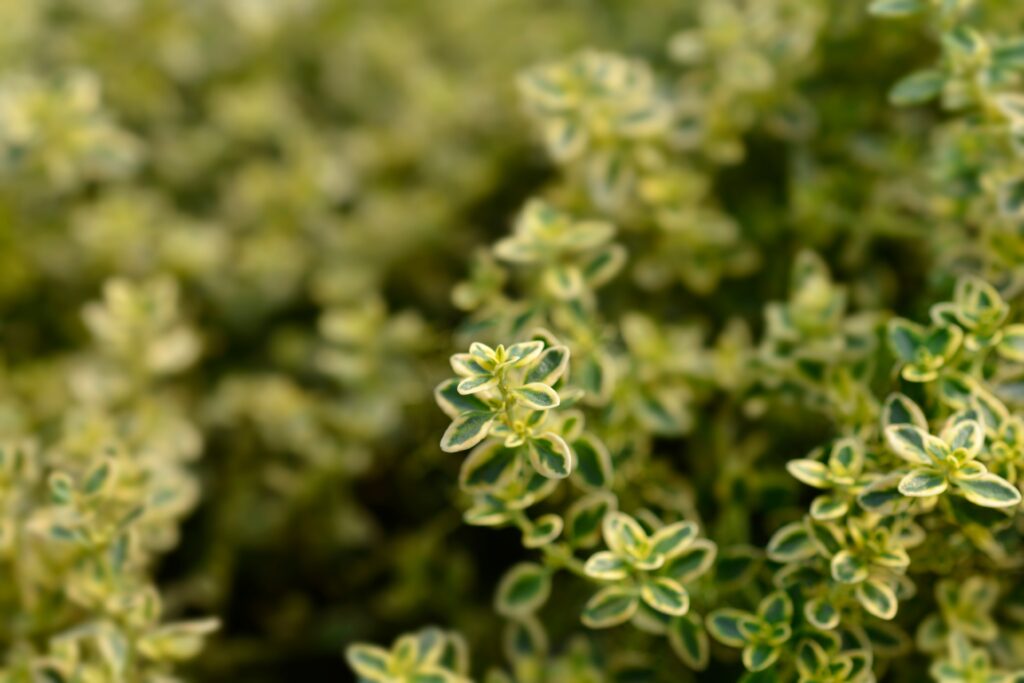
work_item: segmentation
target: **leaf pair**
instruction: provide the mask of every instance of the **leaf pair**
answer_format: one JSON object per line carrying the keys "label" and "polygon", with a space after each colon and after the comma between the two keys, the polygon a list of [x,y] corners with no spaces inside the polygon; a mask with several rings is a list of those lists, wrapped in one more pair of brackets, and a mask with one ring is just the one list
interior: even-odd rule
{"label": "leaf pair", "polygon": [[373,645],[361,643],[352,644],[346,650],[346,661],[361,680],[370,683],[471,683],[465,672],[466,667],[463,642],[457,636],[443,632],[435,628],[426,628],[417,633],[400,637],[389,650]]}
{"label": "leaf pair", "polygon": [[939,437],[934,436],[914,424],[892,424],[884,430],[887,441],[894,453],[913,465],[913,469],[902,478],[898,485],[899,492],[908,497],[926,497],[939,495],[951,487],[975,505],[998,508],[1018,505],[1021,500],[1020,491],[1008,481],[987,471],[983,464],[975,460],[985,444],[985,433],[981,423],[973,419],[957,419],[955,415]]}
{"label": "leaf pair", "polygon": [[[691,580],[707,569],[714,557],[713,545],[696,543],[697,525],[691,522],[679,522],[668,525],[649,535],[635,519],[621,512],[611,511],[606,514],[602,526],[603,535],[609,550],[596,553],[587,560],[583,570],[593,578],[614,583],[595,594],[587,604],[582,615],[583,622],[593,628],[604,628],[622,623],[633,617],[642,602],[658,613],[679,617],[685,615],[689,608],[689,595],[682,580]],[[687,552],[692,546],[694,553]]]}
{"label": "leaf pair", "polygon": [[794,607],[789,596],[783,591],[776,591],[765,597],[760,603],[756,614],[732,608],[714,610],[707,618],[707,630],[716,640],[732,647],[742,647],[742,661],[747,670],[753,672],[763,671],[775,663],[782,652],[782,647],[792,636],[791,621]]}

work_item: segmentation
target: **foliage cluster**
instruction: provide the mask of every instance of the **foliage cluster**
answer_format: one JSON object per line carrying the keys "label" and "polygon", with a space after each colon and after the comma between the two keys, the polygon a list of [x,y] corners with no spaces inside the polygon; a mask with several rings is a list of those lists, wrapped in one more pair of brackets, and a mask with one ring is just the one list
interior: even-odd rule
{"label": "foliage cluster", "polygon": [[209,0],[36,0],[0,6],[0,683],[168,683],[179,680],[343,680],[346,662],[360,680],[378,683],[560,683],[743,680],[750,683],[935,680],[967,683],[1024,680],[1024,593],[1021,589],[1024,455],[1024,5],[1008,0],[485,0]]}
{"label": "foliage cluster", "polygon": [[[521,209],[510,237],[500,238],[454,295],[470,315],[459,336],[472,344],[450,359],[456,376],[435,389],[436,402],[451,419],[440,449],[466,453],[459,477],[468,525],[516,529],[531,559],[510,566],[495,588],[494,610],[508,621],[503,643],[508,667],[488,669],[485,681],[649,681],[736,677],[746,682],[920,680],[922,669],[941,682],[1024,680],[1020,614],[1021,396],[1024,326],[1013,301],[1020,295],[1021,176],[1021,35],[1001,31],[1022,24],[1022,10],[997,3],[876,0],[866,13],[937,32],[939,64],[898,78],[888,92],[889,105],[914,108],[941,99],[928,118],[896,118],[885,135],[920,134],[917,171],[906,167],[896,141],[858,140],[852,124],[814,98],[814,67],[827,73],[829,40],[851,39],[819,3],[700,3],[695,26],[672,37],[667,53],[683,72],[667,81],[646,61],[594,49],[525,70],[517,82],[527,112],[559,176]],[[459,681],[471,674],[466,660],[426,641],[458,638],[429,629],[396,641],[391,651],[359,643],[348,648],[349,665],[366,681]],[[749,138],[788,154],[787,202],[780,215],[750,219],[728,188],[755,159]],[[777,242],[743,231],[743,219],[778,220],[794,254],[784,299],[766,302],[758,325],[725,292],[748,292]],[[835,204],[847,198],[836,186],[819,195],[813,184],[832,181],[861,186],[860,222],[847,233]],[[871,178],[830,164],[836,146],[874,145]],[[912,253],[926,265],[917,283],[899,260],[871,261],[912,241]],[[808,247],[834,255],[850,277],[838,283],[827,260]],[[778,477],[779,469],[818,493],[812,498]],[[827,235],[806,232],[810,220],[831,219]],[[578,612],[576,628],[554,615]],[[581,601],[576,586],[593,586]]]}

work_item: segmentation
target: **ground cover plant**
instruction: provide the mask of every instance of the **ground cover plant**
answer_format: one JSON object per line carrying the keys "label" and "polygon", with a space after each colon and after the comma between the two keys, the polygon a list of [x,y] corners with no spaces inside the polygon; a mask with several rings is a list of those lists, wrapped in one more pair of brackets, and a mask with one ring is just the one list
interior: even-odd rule
{"label": "ground cover plant", "polygon": [[432,0],[211,0],[41,0],[0,5],[0,683],[347,680],[381,683],[656,683],[663,681],[990,683],[1024,681],[1024,118],[1024,4],[1008,0]]}

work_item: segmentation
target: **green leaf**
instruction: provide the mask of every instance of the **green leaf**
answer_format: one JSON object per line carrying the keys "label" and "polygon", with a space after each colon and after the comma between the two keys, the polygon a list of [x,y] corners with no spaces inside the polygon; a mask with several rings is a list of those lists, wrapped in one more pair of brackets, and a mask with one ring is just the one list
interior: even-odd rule
{"label": "green leaf", "polygon": [[569,476],[572,470],[572,453],[569,447],[561,437],[551,432],[547,432],[528,441],[529,452],[532,465],[537,472],[550,479],[560,479]]}
{"label": "green leaf", "polygon": [[486,501],[476,503],[464,513],[463,518],[467,524],[475,526],[484,526],[495,527],[504,525],[510,521],[510,513],[501,506],[495,504],[493,500],[484,500]]}
{"label": "green leaf", "polygon": [[417,653],[417,661],[423,663],[435,664],[439,662],[444,652],[445,645],[447,640],[443,631],[436,627],[425,627],[413,635],[418,641]]}
{"label": "green leaf", "polygon": [[74,482],[69,474],[63,472],[53,472],[48,478],[48,486],[52,501],[58,503],[66,503],[70,501],[74,491]]}
{"label": "green leaf", "polygon": [[1024,363],[1024,324],[1013,324],[1004,328],[1002,339],[997,347],[997,352],[1003,357],[1009,360],[1019,363]]}
{"label": "green leaf", "polygon": [[531,614],[541,607],[550,595],[550,571],[538,564],[526,562],[515,565],[506,573],[499,583],[495,599],[495,608],[498,613],[507,617],[520,617]]}
{"label": "green leaf", "polygon": [[[450,356],[450,364],[454,372],[461,377],[467,377],[479,375],[489,375],[494,363],[489,360],[483,360],[478,355],[474,355],[470,353],[458,353]],[[455,380],[457,385],[459,380]]]}
{"label": "green leaf", "polygon": [[843,549],[832,558],[830,566],[833,579],[841,583],[850,584],[856,584],[861,582],[868,578],[869,573],[869,569],[866,563],[856,557],[848,550]]}
{"label": "green leaf", "polygon": [[547,635],[542,624],[534,614],[530,616],[509,620],[506,626],[504,637],[505,650],[509,659],[514,662],[524,659],[532,659],[546,656],[549,648]]}
{"label": "green leaf", "polygon": [[559,264],[548,267],[543,273],[542,281],[550,294],[561,301],[570,301],[581,296],[585,289],[585,282],[582,273],[578,266],[567,264]]}
{"label": "green leaf", "polygon": [[821,489],[830,487],[829,477],[829,471],[826,465],[818,461],[807,459],[798,459],[787,462],[786,467],[789,472],[793,477],[810,486]]}
{"label": "green leaf", "polygon": [[961,420],[952,424],[943,431],[941,437],[949,446],[951,450],[963,449],[972,457],[978,454],[984,445],[984,429],[978,421],[972,420]]}
{"label": "green leaf", "polygon": [[938,495],[946,490],[947,484],[944,472],[929,468],[920,468],[912,470],[899,481],[898,489],[901,494],[911,497],[925,497]]}
{"label": "green leaf", "polygon": [[457,392],[463,395],[470,395],[482,392],[497,386],[498,384],[498,377],[491,375],[476,375],[462,379],[457,386]]}
{"label": "green leaf", "polygon": [[730,608],[723,608],[714,611],[706,618],[707,631],[718,641],[728,646],[735,647],[743,647],[748,641],[747,633],[756,632],[758,626],[758,620],[750,613]]}
{"label": "green leaf", "polygon": [[1024,67],[1024,38],[1020,37],[1012,37],[994,48],[993,53],[993,61],[999,66],[1003,68],[1020,68]]}
{"label": "green leaf", "polygon": [[948,449],[945,443],[916,426],[905,424],[891,425],[885,429],[886,440],[892,450],[895,454],[913,464],[919,464],[932,465],[937,457],[941,454],[943,460]]}
{"label": "green leaf", "polygon": [[906,550],[900,547],[896,547],[885,550],[880,550],[876,552],[872,559],[872,563],[879,566],[897,569],[905,569],[910,565],[910,560]]}
{"label": "green leaf", "polygon": [[581,410],[575,409],[567,409],[558,413],[555,422],[556,426],[551,429],[560,435],[567,441],[571,443],[575,449],[575,441],[582,437],[585,423],[585,418]]}
{"label": "green leaf", "polygon": [[543,128],[544,141],[548,152],[554,160],[563,163],[571,161],[581,155],[587,147],[587,136],[585,127],[579,122],[571,118],[561,117],[546,122]]}
{"label": "green leaf", "polygon": [[913,73],[899,80],[891,89],[888,96],[890,103],[896,106],[905,106],[921,104],[937,97],[945,84],[945,75],[941,70],[929,69]]}
{"label": "green leaf", "polygon": [[477,396],[460,394],[457,389],[460,380],[454,379],[448,379],[438,385],[435,389],[434,394],[437,404],[449,417],[453,419],[466,412],[484,412],[489,410],[489,406]]}
{"label": "green leaf", "polygon": [[123,680],[128,663],[128,658],[130,651],[130,646],[124,633],[116,628],[102,628],[95,636],[96,646],[106,664],[114,675],[114,680]]}
{"label": "green leaf", "polygon": [[658,577],[644,580],[641,586],[641,596],[645,603],[662,613],[674,616],[682,616],[689,610],[689,596],[685,588],[668,577]]}
{"label": "green leaf", "polygon": [[514,388],[511,393],[523,404],[536,410],[547,410],[558,406],[560,402],[558,394],[555,390],[544,384],[535,382]]}
{"label": "green leaf", "polygon": [[807,620],[816,628],[823,630],[831,630],[837,627],[840,621],[840,612],[835,606],[823,598],[814,598],[805,603],[804,608],[804,614]]}
{"label": "green leaf", "polygon": [[[862,649],[848,650],[841,655],[840,659],[844,666],[844,670],[848,672],[848,680],[853,681],[863,680],[871,668],[873,655],[865,648]],[[849,661],[850,667],[845,667],[845,661]],[[887,622],[878,622],[881,624],[887,624]]]}
{"label": "green leaf", "polygon": [[568,367],[570,356],[568,348],[564,346],[555,346],[545,350],[539,357],[537,361],[528,371],[524,381],[528,383],[540,383],[551,386],[563,375]]}
{"label": "green leaf", "polygon": [[890,345],[898,359],[905,363],[911,363],[916,361],[918,348],[922,346],[927,333],[926,329],[920,325],[901,318],[892,318],[887,325],[887,337]]}
{"label": "green leaf", "polygon": [[873,15],[885,17],[899,17],[912,15],[920,11],[926,7],[924,0],[875,0],[868,6],[868,12]]}
{"label": "green leaf", "polygon": [[576,471],[585,485],[591,488],[605,488],[611,486],[613,475],[613,468],[611,456],[604,444],[592,434],[585,433],[572,443],[572,449],[575,453],[577,458],[577,466]]}
{"label": "green leaf", "polygon": [[667,561],[661,571],[662,574],[684,585],[696,580],[710,569],[714,562],[717,554],[717,545],[708,539],[697,538],[677,556]]}
{"label": "green leaf", "polygon": [[597,544],[600,538],[602,522],[607,512],[615,508],[616,500],[612,494],[605,492],[595,492],[579,499],[570,507],[566,515],[566,538],[573,546],[584,548],[591,547]]}
{"label": "green leaf", "polygon": [[378,646],[366,644],[353,644],[347,648],[345,654],[348,665],[357,675],[367,680],[382,683],[387,683],[391,678],[389,669],[390,663],[390,652]]}
{"label": "green leaf", "polygon": [[391,666],[393,669],[404,668],[408,668],[419,662],[419,641],[414,635],[403,635],[393,644],[391,652]]}
{"label": "green leaf", "polygon": [[935,357],[940,357],[946,360],[951,359],[958,349],[963,339],[963,331],[957,326],[949,325],[947,326],[942,326],[930,331],[924,341],[925,348]]}
{"label": "green leaf", "polygon": [[868,578],[858,585],[855,590],[855,595],[859,603],[871,614],[885,620],[889,620],[895,617],[898,607],[897,597],[887,583],[875,578]]}
{"label": "green leaf", "polygon": [[589,193],[597,207],[606,210],[612,209],[620,203],[626,195],[633,182],[635,174],[631,165],[621,154],[609,151],[593,155],[588,158],[585,169],[585,177]]}
{"label": "green leaf", "polygon": [[493,253],[499,260],[514,264],[530,264],[536,262],[539,258],[538,250],[535,244],[517,235],[513,235],[497,240],[493,246]]}
{"label": "green leaf", "polygon": [[82,488],[82,492],[87,496],[93,496],[97,495],[103,491],[108,483],[113,481],[112,473],[115,466],[115,462],[109,459],[105,459],[94,467],[86,476]]}
{"label": "green leaf", "polygon": [[544,341],[540,340],[532,340],[530,341],[517,343],[510,346],[506,351],[507,359],[512,362],[513,367],[525,367],[539,358],[544,349]]}
{"label": "green leaf", "polygon": [[613,627],[629,620],[637,611],[639,604],[639,599],[633,589],[620,586],[608,586],[597,593],[587,602],[581,616],[582,623],[588,627],[597,629]]}
{"label": "green leaf", "polygon": [[584,572],[589,576],[599,580],[616,581],[628,577],[630,567],[627,562],[609,551],[600,551],[589,557],[584,566]]}
{"label": "green leaf", "polygon": [[840,518],[847,513],[849,508],[845,501],[835,496],[822,495],[817,497],[813,500],[809,509],[809,513],[814,519],[824,521],[832,520]]}
{"label": "green leaf", "polygon": [[826,557],[831,558],[844,547],[845,542],[843,532],[833,522],[821,522],[808,517],[805,522],[809,537],[820,553]]}
{"label": "green leaf", "polygon": [[882,413],[882,424],[883,428],[893,425],[905,424],[914,426],[927,432],[928,426],[927,421],[919,406],[908,397],[900,393],[895,393],[886,398]]}
{"label": "green leaf", "polygon": [[771,560],[783,563],[793,562],[811,558],[817,554],[817,549],[810,539],[805,523],[797,521],[787,524],[777,530],[768,543],[766,553]]}
{"label": "green leaf", "polygon": [[998,432],[1003,423],[1009,420],[1010,414],[1005,404],[993,395],[983,390],[977,390],[971,397],[971,409],[977,414],[985,429],[994,432]]}
{"label": "green leaf", "polygon": [[583,266],[583,274],[590,288],[595,289],[605,284],[611,280],[621,271],[627,260],[627,252],[621,244],[610,244],[591,256]]}
{"label": "green leaf", "polygon": [[484,443],[475,448],[462,464],[460,471],[460,486],[467,491],[481,491],[502,488],[515,478],[521,471],[522,462],[516,449],[505,448],[500,442]]}
{"label": "green leaf", "polygon": [[689,667],[694,670],[701,671],[707,667],[709,660],[709,642],[701,617],[692,613],[688,614],[672,620],[668,630],[668,640],[672,649],[681,660]]}
{"label": "green leaf", "polygon": [[897,487],[904,476],[899,473],[893,473],[875,480],[858,494],[858,503],[866,510],[879,514],[891,514],[899,503],[905,500]]}
{"label": "green leaf", "polygon": [[991,473],[985,473],[977,477],[967,478],[960,478],[954,477],[953,482],[957,490],[963,493],[968,500],[976,505],[991,508],[1013,507],[1021,503],[1021,493],[1017,488],[1001,477]]}
{"label": "green leaf", "polygon": [[988,43],[977,30],[965,24],[961,23],[942,35],[942,41],[944,45],[953,55],[955,62],[959,58],[969,59],[977,57],[988,50]]}
{"label": "green leaf", "polygon": [[649,539],[647,533],[637,521],[627,514],[617,511],[611,511],[604,517],[602,528],[602,533],[606,544],[612,552],[621,557],[642,557],[645,551],[649,549]]}
{"label": "green leaf", "polygon": [[481,442],[487,437],[494,422],[494,414],[490,412],[466,412],[454,419],[442,437],[440,447],[444,452],[457,452],[469,449]]}
{"label": "green leaf", "polygon": [[801,642],[797,651],[796,666],[801,681],[814,681],[818,672],[829,664],[829,657],[822,645],[813,640],[806,639]]}
{"label": "green leaf", "polygon": [[496,357],[496,350],[485,344],[480,342],[474,342],[470,344],[469,352],[470,356],[482,367],[489,371],[494,368]]}
{"label": "green leaf", "polygon": [[951,372],[939,378],[939,391],[942,401],[951,407],[958,410],[967,408],[978,387],[976,380],[966,374],[955,372]]}
{"label": "green leaf", "polygon": [[748,671],[755,672],[763,671],[767,669],[777,660],[781,652],[781,648],[763,643],[756,643],[745,646],[742,652],[742,660],[744,665]]}
{"label": "green leaf", "polygon": [[698,532],[698,527],[696,523],[688,521],[684,521],[671,524],[660,529],[653,534],[650,539],[653,552],[663,555],[667,560],[679,555],[696,539]]}
{"label": "green leaf", "polygon": [[137,639],[135,645],[138,650],[144,657],[157,661],[180,661],[192,658],[200,652],[203,646],[204,637],[219,628],[219,621],[215,619],[197,619],[163,625]]}
{"label": "green leaf", "polygon": [[556,514],[546,514],[534,521],[530,529],[523,534],[523,546],[529,548],[538,548],[546,545],[552,542],[562,533],[563,527],[563,519]]}
{"label": "green leaf", "polygon": [[957,315],[958,309],[958,305],[953,302],[941,302],[930,307],[929,314],[933,324],[940,326],[955,325],[959,324]]}
{"label": "green leaf", "polygon": [[849,483],[848,479],[852,480],[862,471],[864,460],[864,452],[863,445],[858,439],[844,438],[836,441],[830,452],[828,460],[828,468],[832,477],[841,477],[844,484]]}
{"label": "green leaf", "polygon": [[789,624],[793,613],[793,605],[791,600],[785,592],[780,590],[769,594],[758,604],[758,615],[761,619],[770,624]]}

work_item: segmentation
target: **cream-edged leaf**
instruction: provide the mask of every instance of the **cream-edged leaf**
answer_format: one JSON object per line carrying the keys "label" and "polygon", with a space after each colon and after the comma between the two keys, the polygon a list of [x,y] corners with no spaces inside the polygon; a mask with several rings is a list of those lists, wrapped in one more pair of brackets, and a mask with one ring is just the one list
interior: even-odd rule
{"label": "cream-edged leaf", "polygon": [[554,389],[547,385],[538,382],[534,382],[517,387],[512,390],[512,394],[523,404],[536,410],[547,410],[556,407],[560,404],[560,399],[558,394]]}
{"label": "cream-edged leaf", "polygon": [[688,611],[690,602],[689,595],[684,587],[668,577],[657,577],[644,580],[641,586],[641,596],[645,603],[657,611],[673,616],[682,616]]}
{"label": "cream-edged leaf", "polygon": [[567,477],[572,472],[573,456],[571,449],[560,436],[551,432],[547,432],[528,441],[528,448],[532,465],[537,472],[550,479],[561,479]]}
{"label": "cream-edged leaf", "polygon": [[640,601],[634,589],[621,586],[608,586],[597,593],[587,602],[581,615],[582,622],[588,627],[597,629],[612,627],[627,621],[636,613]]}
{"label": "cream-edged leaf", "polygon": [[475,411],[461,414],[453,420],[441,439],[441,449],[446,452],[456,452],[466,450],[478,444],[487,437],[494,422],[494,414],[490,412]]}
{"label": "cream-edged leaf", "polygon": [[902,478],[899,483],[898,488],[901,494],[911,497],[925,497],[938,495],[946,490],[947,484],[944,472],[929,468],[916,468]]}
{"label": "cream-edged leaf", "polygon": [[509,617],[519,617],[533,613],[543,605],[550,593],[550,570],[535,563],[524,562],[514,566],[507,572],[499,583],[495,599],[495,609],[499,614]]}

